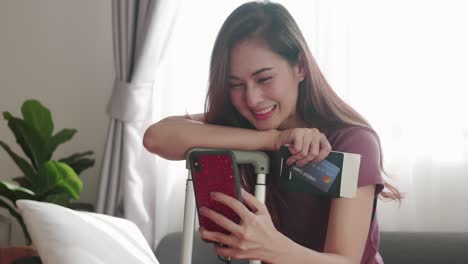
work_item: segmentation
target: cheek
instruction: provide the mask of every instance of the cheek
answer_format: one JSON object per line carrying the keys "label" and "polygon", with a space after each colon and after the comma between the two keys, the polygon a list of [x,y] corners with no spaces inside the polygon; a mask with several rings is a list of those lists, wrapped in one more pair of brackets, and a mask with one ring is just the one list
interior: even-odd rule
{"label": "cheek", "polygon": [[242,96],[242,91],[235,89],[230,91],[230,96],[231,102],[238,111],[239,111],[242,104],[242,100],[243,94]]}
{"label": "cheek", "polygon": [[283,103],[283,107],[292,108],[294,108],[297,101],[298,91],[298,87],[293,86],[298,84],[289,82],[285,82],[280,85],[278,85],[274,91],[275,97]]}

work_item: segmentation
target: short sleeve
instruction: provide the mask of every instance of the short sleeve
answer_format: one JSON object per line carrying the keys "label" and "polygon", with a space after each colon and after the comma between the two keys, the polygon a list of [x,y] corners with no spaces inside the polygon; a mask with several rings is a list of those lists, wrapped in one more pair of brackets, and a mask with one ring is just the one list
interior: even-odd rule
{"label": "short sleeve", "polygon": [[337,151],[360,154],[361,158],[358,183],[358,187],[370,185],[376,185],[375,195],[378,195],[384,188],[384,181],[381,167],[380,166],[380,146],[376,135],[374,131],[368,128],[362,127],[351,127],[338,130],[334,136],[329,140],[332,147],[332,150]]}

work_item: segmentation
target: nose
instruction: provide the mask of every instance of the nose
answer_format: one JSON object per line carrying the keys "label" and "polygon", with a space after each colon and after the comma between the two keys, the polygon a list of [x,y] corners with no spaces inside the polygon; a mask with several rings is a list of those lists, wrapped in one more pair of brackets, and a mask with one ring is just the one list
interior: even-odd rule
{"label": "nose", "polygon": [[250,108],[254,108],[259,105],[259,104],[263,99],[262,91],[259,86],[258,88],[256,85],[249,84],[251,85],[247,85],[245,95],[245,100],[247,104]]}

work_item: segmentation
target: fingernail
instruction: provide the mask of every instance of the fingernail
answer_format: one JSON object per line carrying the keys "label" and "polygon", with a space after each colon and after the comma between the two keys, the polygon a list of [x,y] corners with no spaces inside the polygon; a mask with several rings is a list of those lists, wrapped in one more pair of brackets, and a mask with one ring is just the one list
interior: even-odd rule
{"label": "fingernail", "polygon": [[216,193],[214,192],[210,192],[210,197],[212,198],[216,198]]}
{"label": "fingernail", "polygon": [[207,208],[203,207],[199,208],[200,213],[202,214],[206,214],[207,212]]}

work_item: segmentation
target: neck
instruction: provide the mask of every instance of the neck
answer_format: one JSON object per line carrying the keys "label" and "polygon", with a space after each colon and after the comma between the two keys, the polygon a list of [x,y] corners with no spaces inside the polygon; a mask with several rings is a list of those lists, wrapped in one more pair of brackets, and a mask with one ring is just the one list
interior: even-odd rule
{"label": "neck", "polygon": [[280,131],[289,129],[298,128],[315,127],[312,125],[311,127],[311,124],[306,122],[296,114],[294,114],[292,115],[282,123],[280,125],[278,128]]}

